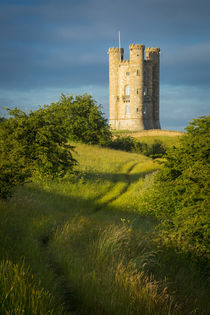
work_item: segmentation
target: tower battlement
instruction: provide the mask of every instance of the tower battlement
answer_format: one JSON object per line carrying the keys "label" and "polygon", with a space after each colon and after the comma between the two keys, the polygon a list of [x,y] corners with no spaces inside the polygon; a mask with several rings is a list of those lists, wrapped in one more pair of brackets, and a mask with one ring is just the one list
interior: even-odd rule
{"label": "tower battlement", "polygon": [[145,48],[146,47],[142,44],[130,44],[129,47],[130,50],[133,49],[141,50]]}
{"label": "tower battlement", "polygon": [[[155,47],[147,48],[142,44],[129,44],[130,60],[123,60],[124,49],[116,47],[109,48],[109,83],[110,105],[110,124],[113,129],[142,130],[149,129],[160,129],[159,114],[159,58],[160,48]],[[145,52],[145,59],[144,56],[144,50]]]}
{"label": "tower battlement", "polygon": [[159,53],[160,52],[160,48],[154,47],[150,47],[152,48],[146,48],[145,51]]}
{"label": "tower battlement", "polygon": [[111,47],[113,48],[109,48],[109,53],[119,53],[120,52],[120,48],[116,47]]}

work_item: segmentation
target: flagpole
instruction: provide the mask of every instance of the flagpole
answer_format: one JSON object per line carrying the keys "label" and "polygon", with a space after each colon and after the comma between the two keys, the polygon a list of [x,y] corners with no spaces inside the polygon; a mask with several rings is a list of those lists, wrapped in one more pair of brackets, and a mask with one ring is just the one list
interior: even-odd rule
{"label": "flagpole", "polygon": [[120,34],[120,30],[119,32],[119,49],[120,55],[119,53],[120,57],[120,62],[121,60],[121,45]]}

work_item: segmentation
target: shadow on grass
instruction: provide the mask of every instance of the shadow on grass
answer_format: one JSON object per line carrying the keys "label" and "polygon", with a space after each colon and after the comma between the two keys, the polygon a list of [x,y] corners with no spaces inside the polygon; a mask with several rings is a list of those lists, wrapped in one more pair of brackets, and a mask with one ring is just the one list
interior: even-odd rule
{"label": "shadow on grass", "polygon": [[[94,182],[99,180],[103,182],[106,181],[111,181],[112,183],[123,182],[121,183],[125,183],[129,180],[128,179],[127,177],[128,173],[116,173],[112,174],[103,172],[96,172],[98,173],[87,171],[89,172],[84,172],[79,174],[80,178],[82,178],[85,180]],[[155,172],[155,170],[147,171],[149,170],[141,172],[140,172],[133,174],[129,174],[130,180],[131,183],[137,182],[139,179],[143,178],[147,175],[153,173],[151,172]]]}
{"label": "shadow on grass", "polygon": [[[67,196],[57,192],[43,190],[38,187],[29,185],[20,188],[17,194],[8,204],[8,215],[6,223],[2,222],[1,236],[7,241],[6,247],[10,248],[10,256],[12,257],[14,249],[19,250],[16,254],[18,256],[26,257],[26,263],[32,261],[32,270],[36,262],[36,257],[30,257],[33,251],[27,251],[25,246],[33,246],[33,241],[39,241],[41,254],[44,258],[40,262],[45,265],[45,270],[49,269],[55,274],[55,280],[58,284],[59,293],[62,297],[66,311],[76,311],[81,299],[74,291],[74,289],[65,279],[65,274],[61,265],[59,265],[57,257],[53,257],[48,251],[48,244],[57,228],[62,226],[68,220],[72,219],[76,216],[85,216],[93,222],[103,226],[109,224],[122,224],[121,218],[129,220],[132,228],[138,233],[153,232],[155,226],[158,222],[152,217],[143,216],[139,213],[133,213],[131,209],[125,211],[111,205],[105,204],[101,207],[100,211],[96,211],[99,203],[93,199],[79,197]],[[197,299],[200,307],[204,310],[202,314],[205,314],[205,304],[207,307],[206,272],[206,267],[205,263],[195,262],[189,254],[177,252],[177,250],[171,246],[164,247],[159,243],[153,243],[153,253],[146,267],[148,274],[153,273],[155,279],[161,282],[166,278],[169,291],[183,306],[183,314],[190,314],[190,307]],[[131,173],[132,183],[140,177],[135,173],[133,178]],[[127,181],[125,174],[113,174],[125,177],[125,184]],[[40,260],[35,267],[39,268]],[[106,177],[107,173],[101,173]],[[35,270],[36,275],[39,270]]]}

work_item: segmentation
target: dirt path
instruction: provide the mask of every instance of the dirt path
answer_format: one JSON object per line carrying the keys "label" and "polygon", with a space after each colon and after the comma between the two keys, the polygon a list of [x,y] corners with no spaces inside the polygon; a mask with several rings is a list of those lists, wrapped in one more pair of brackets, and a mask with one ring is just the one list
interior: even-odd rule
{"label": "dirt path", "polygon": [[[41,241],[40,246],[43,253],[46,257],[49,267],[53,271],[55,275],[56,281],[58,283],[57,290],[63,301],[63,306],[65,310],[66,314],[78,314],[77,309],[80,304],[80,299],[74,291],[74,290],[71,286],[66,279],[64,271],[60,265],[53,256],[48,249],[50,241],[53,237],[53,233],[44,236]],[[111,193],[111,198],[109,198],[105,201],[103,201],[104,198],[115,190],[116,186],[120,182],[118,182],[108,191],[103,196],[96,200],[97,204],[92,213],[89,213],[90,216],[101,210],[127,192],[131,184],[132,184],[130,175],[133,170],[139,163],[133,163],[127,170],[124,175],[125,175],[126,181],[123,187],[119,190],[113,196]],[[144,173],[143,176],[144,177],[152,171],[147,172],[149,173]]]}

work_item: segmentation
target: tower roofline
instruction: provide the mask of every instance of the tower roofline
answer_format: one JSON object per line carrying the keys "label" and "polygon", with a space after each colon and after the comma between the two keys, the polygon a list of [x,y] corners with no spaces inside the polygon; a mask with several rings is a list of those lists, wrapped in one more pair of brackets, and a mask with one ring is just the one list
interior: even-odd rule
{"label": "tower roofline", "polygon": [[115,47],[111,47],[113,48],[109,48],[109,53],[118,53],[123,50],[124,52],[124,49],[123,48]]}
{"label": "tower roofline", "polygon": [[156,47],[149,47],[151,48],[146,48],[145,51],[148,52],[157,52],[155,53],[160,52],[160,48]]}
{"label": "tower roofline", "polygon": [[129,49],[143,49],[146,47],[142,44],[130,44],[129,47]]}

